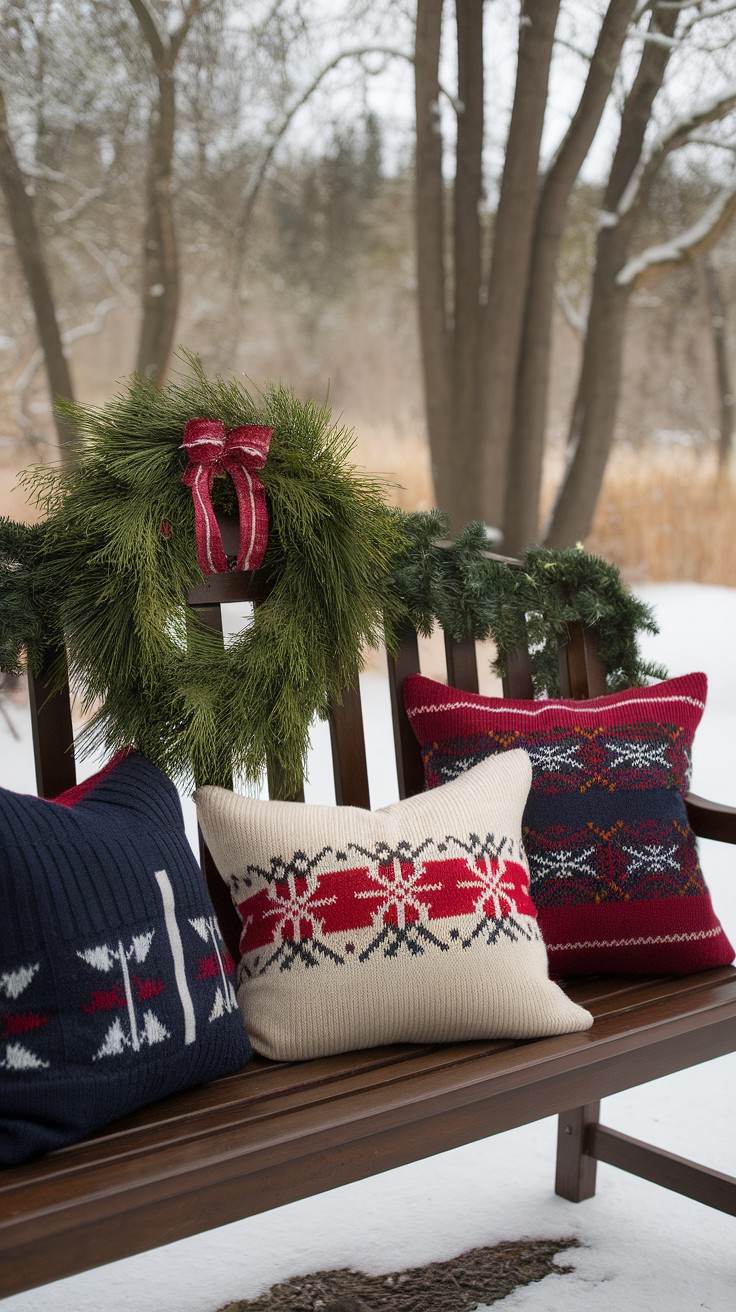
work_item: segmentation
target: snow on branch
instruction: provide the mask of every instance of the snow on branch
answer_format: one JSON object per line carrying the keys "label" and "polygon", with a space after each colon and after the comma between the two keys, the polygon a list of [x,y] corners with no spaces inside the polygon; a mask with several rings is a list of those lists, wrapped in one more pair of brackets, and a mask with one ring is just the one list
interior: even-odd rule
{"label": "snow on branch", "polygon": [[588,313],[587,308],[583,310],[576,307],[565,286],[558,282],[555,286],[555,300],[569,326],[581,341],[585,339]]}
{"label": "snow on branch", "polygon": [[736,3],[732,0],[727,3],[715,4],[711,9],[703,5],[699,5],[696,13],[691,20],[692,27],[697,23],[720,17],[733,12],[736,8]]}
{"label": "snow on branch", "polygon": [[[43,351],[39,348],[34,351],[24,368],[16,380],[14,388],[13,417],[20,431],[26,434],[30,429],[31,425],[24,408],[25,396],[34,377],[44,362]],[[108,312],[119,304],[118,298],[107,298],[95,306],[92,319],[85,323],[61,333],[61,338],[65,354],[73,343],[85,337],[95,335],[101,332]]]}
{"label": "snow on branch", "polygon": [[683,36],[673,37],[654,30],[648,31],[639,31],[634,34],[638,40],[645,44],[663,47],[670,50],[675,49],[679,49],[683,43]]}
{"label": "snow on branch", "polygon": [[736,216],[736,176],[730,185],[722,190],[719,195],[695,224],[669,241],[649,248],[627,262],[617,275],[616,281],[618,286],[633,289],[650,277],[694,259],[711,248],[721,234]]}
{"label": "snow on branch", "polygon": [[734,39],[732,34],[725,35],[721,38],[708,41],[696,41],[691,38],[688,32],[683,31],[678,37],[669,37],[659,33],[636,33],[643,43],[658,45],[673,50],[677,50],[685,48],[690,52],[695,51],[701,54],[713,55],[731,47]]}
{"label": "snow on branch", "polygon": [[668,151],[678,146],[688,139],[696,129],[706,123],[716,121],[726,115],[736,104],[736,81],[733,81],[674,121],[665,134],[661,136],[659,144],[655,144],[653,152],[659,148]]}
{"label": "snow on branch", "polygon": [[[68,173],[55,170],[29,160],[23,162],[23,174],[26,179],[41,180],[56,184],[63,184],[72,188],[82,197],[86,199],[89,189],[88,184]],[[94,198],[103,193],[101,188],[96,188]]]}
{"label": "snow on branch", "polygon": [[[692,41],[692,33],[696,26],[708,21],[733,13],[736,9],[736,0],[729,0],[729,3],[718,4],[712,10],[699,5],[678,30],[676,35],[669,36],[655,30],[639,30],[632,33],[635,38],[646,44],[655,45],[671,50],[681,49],[686,46],[690,50],[695,50],[708,54],[724,49],[733,43],[733,34],[727,34],[721,39],[715,39],[701,43]],[[661,3],[656,6],[662,9],[666,8],[686,10],[693,8],[692,3],[681,5],[666,5]]]}
{"label": "snow on branch", "polygon": [[[734,0],[718,3],[714,0],[710,7],[704,3],[697,3],[693,0],[655,0],[656,8],[664,10],[677,10],[684,11],[695,8],[695,13],[689,18],[688,30],[697,23],[719,17],[731,12],[736,8]],[[642,6],[643,10],[653,7],[651,2]]]}
{"label": "snow on branch", "polygon": [[721,140],[716,137],[705,134],[696,133],[690,139],[690,144],[697,144],[725,151],[732,154],[736,152],[736,141],[732,140]]}
{"label": "snow on branch", "polygon": [[652,144],[648,152],[640,158],[622,195],[617,211],[617,218],[623,218],[633,207],[669,154],[692,141],[694,133],[705,124],[720,120],[736,107],[736,82],[732,82],[673,121],[666,130]]}

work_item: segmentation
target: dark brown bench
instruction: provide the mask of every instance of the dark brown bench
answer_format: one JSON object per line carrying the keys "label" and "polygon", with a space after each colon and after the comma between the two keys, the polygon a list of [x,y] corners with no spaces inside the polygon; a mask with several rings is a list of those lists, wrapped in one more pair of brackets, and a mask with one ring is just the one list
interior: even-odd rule
{"label": "dark brown bench", "polygon": [[[595,1014],[592,1030],[523,1043],[509,1041],[376,1049],[290,1065],[256,1059],[241,1073],[157,1103],[80,1143],[28,1165],[0,1173],[0,1297],[140,1252],[550,1115],[560,1114],[556,1191],[576,1202],[593,1195],[597,1160],[608,1162],[732,1214],[736,1214],[736,1181],[605,1127],[599,1123],[599,1099],[736,1049],[736,969],[730,967],[683,978],[599,978],[572,983],[569,994]],[[51,798],[74,783],[69,693],[51,693],[43,676],[31,682],[31,705],[39,794]],[[337,803],[370,805],[358,679],[330,722]],[[423,782],[421,758],[401,705],[402,678],[419,668],[417,637],[408,631],[389,670],[400,793],[419,792]],[[605,690],[592,635],[576,624],[560,657],[562,692],[579,699]],[[229,573],[196,588],[188,599],[208,625],[221,628],[220,603],[262,598],[257,579]],[[692,798],[689,816],[698,835],[736,843],[736,811]],[[475,643],[446,643],[448,681],[470,692],[478,688]],[[239,927],[226,889],[203,852],[203,863],[226,939],[235,952]],[[510,664],[505,690],[509,696],[531,696],[528,654],[520,650]]]}

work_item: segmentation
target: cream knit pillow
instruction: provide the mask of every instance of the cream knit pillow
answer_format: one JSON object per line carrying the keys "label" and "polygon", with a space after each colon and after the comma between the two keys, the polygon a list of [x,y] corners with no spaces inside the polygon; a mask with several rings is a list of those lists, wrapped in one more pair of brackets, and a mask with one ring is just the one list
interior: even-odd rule
{"label": "cream knit pillow", "polygon": [[593,1019],[548,979],[546,953],[529,893],[528,865],[521,841],[521,819],[531,780],[529,757],[519,750],[486,760],[447,785],[372,813],[353,807],[329,807],[249,799],[215,787],[202,787],[195,796],[202,831],[222,876],[229,884],[243,924],[238,999],[255,1049],[275,1059],[301,1059],[389,1043],[537,1037],[586,1029]]}

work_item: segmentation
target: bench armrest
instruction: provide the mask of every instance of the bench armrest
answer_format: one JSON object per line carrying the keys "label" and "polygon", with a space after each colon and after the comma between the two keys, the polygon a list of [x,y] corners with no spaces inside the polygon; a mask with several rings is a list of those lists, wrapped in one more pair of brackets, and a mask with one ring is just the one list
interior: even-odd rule
{"label": "bench armrest", "polygon": [[700,837],[732,843],[736,843],[736,808],[723,804],[710,801],[692,794],[687,794],[686,803],[689,820],[694,832]]}

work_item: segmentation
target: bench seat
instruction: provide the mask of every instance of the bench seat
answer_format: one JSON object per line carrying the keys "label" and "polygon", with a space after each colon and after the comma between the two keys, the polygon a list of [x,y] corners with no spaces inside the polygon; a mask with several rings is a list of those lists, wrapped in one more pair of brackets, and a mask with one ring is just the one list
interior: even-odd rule
{"label": "bench seat", "polygon": [[[0,1297],[125,1257],[571,1108],[732,1051],[736,1045],[736,969],[731,967],[676,979],[603,978],[575,982],[567,991],[596,1017],[591,1031],[525,1042],[469,1043],[437,1047],[395,1046],[289,1065],[256,1059],[240,1073],[159,1102],[82,1142],[0,1175]],[[736,1184],[700,1167],[691,1188],[680,1190],[736,1215]],[[634,1142],[596,1125],[596,1157],[607,1161]],[[670,1174],[680,1159],[647,1148]],[[558,1165],[558,1192],[565,1192],[564,1153]]]}

